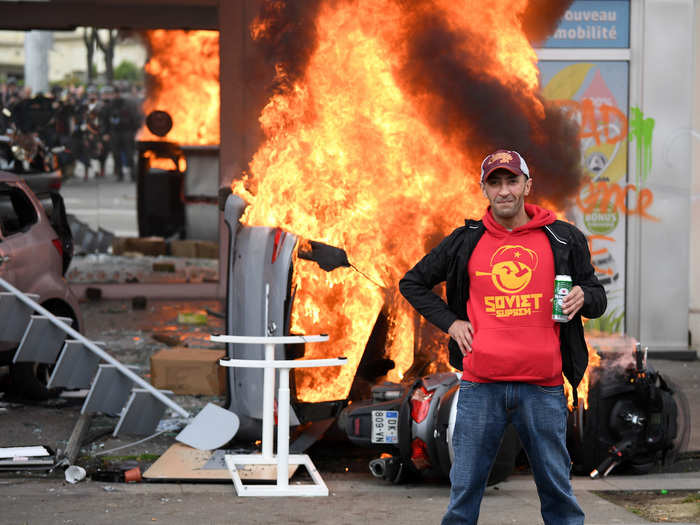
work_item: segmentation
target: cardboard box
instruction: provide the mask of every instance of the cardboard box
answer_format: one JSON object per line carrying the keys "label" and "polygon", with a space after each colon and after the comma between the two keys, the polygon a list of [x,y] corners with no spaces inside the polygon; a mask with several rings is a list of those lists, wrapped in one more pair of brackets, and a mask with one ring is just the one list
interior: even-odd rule
{"label": "cardboard box", "polygon": [[157,388],[172,390],[175,394],[220,396],[225,393],[226,383],[225,368],[218,364],[219,359],[225,358],[225,351],[198,348],[174,347],[158,351],[151,358],[151,384]]}
{"label": "cardboard box", "polygon": [[219,244],[215,242],[207,241],[200,241],[197,247],[197,254],[198,258],[215,259],[219,259]]}
{"label": "cardboard box", "polygon": [[170,243],[170,251],[171,255],[176,257],[195,258],[197,257],[197,241],[193,240],[171,240]]}
{"label": "cardboard box", "polygon": [[218,259],[219,255],[219,248],[218,243],[210,241],[193,240],[189,240],[174,240],[170,241],[170,254],[177,257],[194,258],[205,258]]}
{"label": "cardboard box", "polygon": [[116,237],[112,239],[112,253],[115,255],[120,255],[128,253],[137,253],[150,256],[166,255],[167,251],[167,242],[161,237],[146,237],[142,238],[134,237]]}
{"label": "cardboard box", "polygon": [[114,237],[112,240],[112,255],[120,255],[124,254],[127,250],[127,238],[123,237]]}

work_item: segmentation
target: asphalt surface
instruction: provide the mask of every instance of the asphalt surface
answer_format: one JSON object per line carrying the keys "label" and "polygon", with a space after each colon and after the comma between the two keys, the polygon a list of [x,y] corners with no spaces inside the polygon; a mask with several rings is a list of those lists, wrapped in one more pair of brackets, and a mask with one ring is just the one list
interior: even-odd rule
{"label": "asphalt surface", "polygon": [[[446,482],[424,482],[394,485],[372,477],[367,468],[367,456],[337,445],[333,451],[338,460],[311,455],[330,490],[329,497],[303,498],[245,498],[236,496],[232,483],[142,483],[100,482],[87,479],[76,484],[68,484],[61,469],[51,472],[1,472],[0,478],[0,524],[187,523],[306,523],[313,524],[370,522],[411,524],[439,523],[448,501],[449,487]],[[150,301],[145,310],[134,311],[129,301],[102,301],[82,304],[87,337],[107,342],[107,349],[120,360],[135,367],[145,376],[148,372],[148,357],[167,345],[153,336],[166,333],[179,344],[206,345],[207,334],[221,331],[222,321],[212,315],[203,326],[180,326],[175,321],[178,312],[208,308],[212,311],[223,309],[219,301]],[[680,387],[691,402],[691,427],[688,450],[680,462],[660,472],[637,476],[615,474],[599,480],[574,475],[574,490],[590,524],[630,524],[651,522],[597,495],[597,491],[700,491],[700,404],[692,402],[700,396],[700,361],[689,362],[654,360],[651,365]],[[56,448],[64,447],[79,415],[80,401],[56,400],[39,403],[16,402],[0,397],[0,447],[43,444]],[[531,475],[517,472],[504,482],[488,488],[482,506],[480,525],[541,524],[539,502]],[[174,443],[175,430],[138,445],[109,436],[110,424],[97,418],[77,463],[90,468],[99,452],[126,445],[118,454],[141,458],[158,456]],[[179,403],[194,412],[209,401],[223,405],[223,399],[200,396],[176,396]]]}
{"label": "asphalt surface", "polygon": [[[40,479],[0,479],[0,504],[3,510],[0,523],[55,524],[63,523],[80,524],[124,523],[141,524],[158,522],[172,524],[210,523],[263,524],[271,523],[338,524],[376,523],[397,524],[438,524],[448,502],[449,490],[445,484],[391,485],[357,474],[323,476],[331,494],[327,497],[305,498],[247,498],[237,497],[231,484],[138,483],[132,484],[85,481],[72,485],[60,480]],[[593,491],[618,490],[680,489],[697,489],[699,477],[695,473],[679,475],[651,475],[594,481],[574,477],[574,489],[589,525],[651,523],[597,495]],[[539,513],[539,503],[533,482],[529,476],[515,475],[507,481],[487,489],[481,508],[480,525],[525,524],[530,525],[543,523]]]}
{"label": "asphalt surface", "polygon": [[138,236],[136,187],[136,183],[127,179],[119,182],[112,174],[102,178],[95,178],[93,174],[89,179],[84,180],[82,170],[78,168],[76,176],[65,181],[61,189],[67,213],[75,216],[95,230],[101,228],[123,237]]}
{"label": "asphalt surface", "polygon": [[[177,524],[206,523],[266,524],[270,523],[301,524],[340,524],[375,523],[398,524],[438,524],[448,502],[448,487],[432,484],[395,486],[354,475],[349,480],[327,475],[326,482],[330,490],[329,497],[311,498],[238,498],[230,484],[107,484],[88,481],[73,485],[58,481],[41,480],[20,480],[0,486],[0,501],[3,511],[2,523],[56,524],[127,523],[133,524],[160,523]],[[539,513],[539,504],[531,479],[513,479],[489,488],[482,503],[479,525],[529,524],[543,524]],[[594,525],[650,523],[644,519],[590,492],[590,487],[604,487],[606,482],[586,483],[586,489],[580,489],[575,479],[575,489],[579,502],[587,515],[586,524]]]}

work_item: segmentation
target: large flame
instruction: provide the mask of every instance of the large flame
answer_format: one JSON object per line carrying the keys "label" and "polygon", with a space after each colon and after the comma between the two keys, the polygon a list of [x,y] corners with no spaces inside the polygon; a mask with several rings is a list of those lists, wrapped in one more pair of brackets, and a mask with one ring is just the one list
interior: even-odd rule
{"label": "large flame", "polygon": [[[480,217],[486,207],[476,175],[484,150],[484,121],[462,125],[464,115],[454,119],[425,84],[414,82],[422,73],[411,70],[411,27],[425,27],[425,18],[439,16],[453,33],[461,36],[450,50],[489,85],[496,83],[515,93],[515,104],[532,124],[547,118],[540,98],[535,54],[520,24],[528,0],[491,2],[434,0],[419,0],[410,4],[388,0],[337,0],[321,7],[314,22],[316,42],[301,74],[277,63],[277,85],[282,87],[270,99],[259,118],[266,139],[250,163],[248,173],[232,187],[250,203],[242,220],[245,224],[280,227],[295,234],[345,249],[353,267],[324,272],[313,261],[294,259],[292,333],[330,333],[331,343],[307,345],[305,359],[345,355],[349,363],[339,368],[298,370],[295,375],[298,398],[311,402],[346,398],[380,310],[388,317],[385,357],[396,362],[386,379],[397,381],[413,366],[411,373],[427,373],[446,368],[444,338],[429,329],[397,292],[398,280],[423,254],[466,217]],[[214,32],[155,31],[147,33],[152,53],[147,69],[156,82],[144,110],[164,109],[172,114],[176,126],[166,139],[191,144],[218,143],[218,41]],[[264,39],[274,27],[261,17],[250,29],[253,39]],[[533,141],[547,141],[541,130],[552,126],[533,126]],[[270,8],[282,10],[285,2],[276,0]],[[578,394],[585,400],[586,379]],[[442,354],[441,363],[425,357]],[[550,160],[560,168],[558,156]],[[195,102],[192,95],[203,93]]]}
{"label": "large flame", "polygon": [[[267,139],[251,161],[248,175],[232,188],[250,203],[242,220],[247,224],[277,226],[304,237],[344,248],[351,263],[360,271],[343,267],[327,274],[309,261],[296,260],[294,283],[297,288],[292,330],[302,333],[329,332],[332,342],[327,349],[322,345],[309,345],[305,358],[346,355],[350,363],[339,369],[297,371],[297,395],[306,402],[345,398],[380,309],[388,308],[390,324],[386,355],[397,364],[387,378],[398,381],[413,362],[413,313],[408,304],[396,294],[398,280],[434,243],[467,216],[480,216],[486,207],[474,171],[483,152],[470,154],[425,122],[430,100],[404,92],[395,73],[401,65],[404,37],[399,21],[402,15],[398,3],[388,0],[365,0],[354,2],[335,2],[321,8],[316,23],[319,39],[302,78],[292,84],[292,88],[272,97],[259,118]],[[530,105],[540,115],[542,107],[534,92],[538,89],[536,56],[519,26],[517,7],[507,2],[495,10],[491,3],[475,3],[467,8],[462,3],[448,2],[424,3],[426,9],[444,9],[455,30],[482,34],[485,65],[492,75],[521,89],[524,105]],[[264,25],[254,26],[253,35],[264,33]]]}
{"label": "large flame", "polygon": [[[143,106],[143,111],[146,116],[153,110],[161,110],[170,113],[174,126],[165,139],[172,142],[189,145],[219,145],[219,36],[217,31],[152,30],[144,33],[149,51],[149,59],[145,67],[150,79],[147,96]],[[139,135],[139,140],[164,140],[154,136],[144,126]]]}
{"label": "large flame", "polygon": [[[588,395],[591,385],[591,371],[600,366],[601,358],[595,349],[588,345],[589,356],[588,361],[588,366],[582,379],[577,388],[577,394],[579,401],[583,403],[583,408],[588,410]],[[571,385],[565,377],[564,382],[564,388],[567,399],[567,403],[569,410],[573,410],[573,391]]]}

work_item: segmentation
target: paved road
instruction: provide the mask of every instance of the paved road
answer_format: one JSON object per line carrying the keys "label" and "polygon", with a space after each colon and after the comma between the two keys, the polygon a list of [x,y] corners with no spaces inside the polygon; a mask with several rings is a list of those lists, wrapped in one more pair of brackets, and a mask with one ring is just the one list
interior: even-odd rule
{"label": "paved road", "polygon": [[61,190],[68,214],[72,214],[95,230],[100,227],[113,233],[118,236],[138,236],[138,232],[136,208],[136,182],[119,182],[114,177],[108,176],[103,179],[92,179],[84,180],[80,176],[70,179],[64,183]]}
{"label": "paved road", "polygon": [[[0,480],[0,506],[3,510],[1,523],[58,524],[62,523],[81,524],[124,523],[135,524],[166,523],[170,525],[211,524],[351,524],[366,523],[427,525],[438,523],[447,505],[449,493],[446,485],[425,484],[393,485],[363,476],[341,474],[326,477],[330,497],[302,498],[244,498],[236,496],[232,484],[110,484],[88,481],[71,486],[59,479],[26,479]],[[529,476],[513,476],[514,480],[488,488],[481,507],[480,525],[538,525],[543,523],[539,511],[539,503],[533,482]],[[575,493],[586,514],[586,525],[637,524],[650,522],[590,492],[594,488],[589,482],[586,489],[577,489],[575,481]],[[683,486],[699,487],[697,478],[684,477]],[[603,482],[593,483],[595,490],[606,490]],[[667,486],[671,480],[655,480]]]}
{"label": "paved road", "polygon": [[[46,479],[37,474],[0,473],[0,524],[51,524],[150,523],[185,524],[224,523],[333,524],[338,523],[437,524],[447,504],[448,490],[446,482],[393,485],[371,477],[365,462],[352,462],[348,474],[321,468],[321,473],[331,492],[329,498],[244,498],[235,496],[232,482],[212,484],[165,483],[111,484],[87,481],[72,486],[65,482],[60,471],[54,477]],[[140,366],[145,373],[150,355],[166,345],[151,336],[157,332],[175,337],[196,332],[201,327],[190,327],[171,330],[180,311],[207,308],[221,310],[217,302],[149,301],[148,309],[132,311],[125,302],[102,301],[84,304],[85,332],[89,338],[105,341],[111,354],[126,364]],[[636,476],[615,475],[598,481],[575,475],[573,482],[576,495],[587,516],[586,525],[649,523],[642,518],[597,496],[594,491],[619,490],[700,490],[700,470],[693,464],[687,470],[680,465],[674,472]],[[77,418],[79,405],[62,408],[33,404],[9,407],[0,413],[0,446],[46,444],[54,448],[64,447]],[[530,475],[513,475],[505,482],[488,489],[482,507],[480,525],[541,524],[537,495]],[[700,451],[700,403],[692,402],[700,397],[700,361],[688,362],[653,360],[652,365],[681,387],[691,401],[691,427],[689,450]],[[125,448],[117,453],[126,455],[161,454],[174,442],[174,437],[164,434],[154,439]],[[112,438],[109,424],[107,436],[97,433],[100,427],[95,424],[93,441],[82,449],[83,459],[97,450],[107,450],[130,443],[134,437]],[[211,333],[219,324],[213,317],[201,333]],[[180,396],[185,401],[201,404],[207,400],[198,396]],[[339,448],[335,453],[343,459],[345,451]],[[314,458],[318,468],[324,464]],[[185,409],[195,411],[192,404]]]}

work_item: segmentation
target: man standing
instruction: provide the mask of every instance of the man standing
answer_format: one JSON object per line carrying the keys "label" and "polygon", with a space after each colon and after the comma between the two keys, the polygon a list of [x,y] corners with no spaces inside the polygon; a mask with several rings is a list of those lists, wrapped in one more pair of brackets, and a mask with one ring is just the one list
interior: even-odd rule
{"label": "man standing", "polygon": [[105,102],[102,118],[106,127],[104,137],[112,154],[114,162],[114,171],[119,181],[124,180],[124,167],[129,168],[129,173],[132,181],[136,180],[135,165],[135,135],[139,127],[138,109],[121,96],[120,91],[111,86],[104,86],[103,91],[109,88],[107,97],[103,94]]}
{"label": "man standing", "polygon": [[[607,303],[604,290],[595,275],[585,237],[576,227],[556,219],[551,211],[523,202],[534,184],[525,160],[515,151],[499,150],[487,156],[481,166],[481,188],[490,205],[481,221],[466,221],[414,266],[399,283],[401,293],[425,318],[449,334],[450,364],[463,371],[453,438],[454,458],[451,471],[451,498],[442,524],[476,524],[489,471],[498,451],[506,425],[512,421],[527,454],[536,483],[545,524],[582,524],[585,517],[573,494],[569,477],[571,464],[566,445],[566,401],[563,390],[562,371],[575,391],[587,368],[588,356],[580,315],[595,319],[604,313]],[[573,287],[562,305],[569,322],[555,323],[551,317],[555,275],[571,275]],[[434,286],[445,281],[447,304],[432,291]]]}

